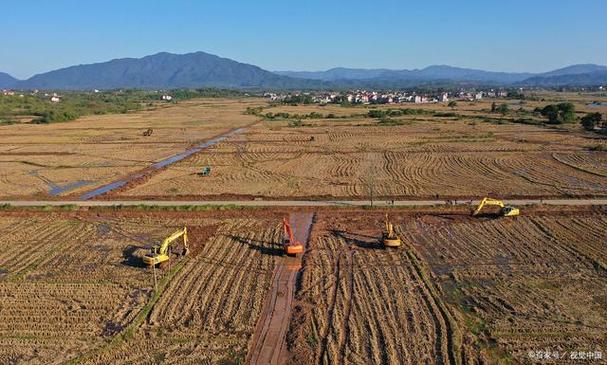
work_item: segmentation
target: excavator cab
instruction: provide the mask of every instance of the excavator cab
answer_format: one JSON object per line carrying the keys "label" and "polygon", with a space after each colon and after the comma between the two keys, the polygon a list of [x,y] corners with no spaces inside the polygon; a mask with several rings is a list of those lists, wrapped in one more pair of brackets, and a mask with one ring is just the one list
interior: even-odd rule
{"label": "excavator cab", "polygon": [[504,216],[516,216],[520,215],[520,211],[519,209],[512,206],[505,206],[505,207],[501,209],[501,215]]}
{"label": "excavator cab", "polygon": [[401,246],[402,242],[394,230],[393,225],[388,219],[388,215],[386,212],[385,219],[385,231],[383,232],[382,241],[384,247],[393,247],[393,248]]}
{"label": "excavator cab", "polygon": [[296,256],[304,252],[303,244],[295,239],[290,225],[287,218],[283,218],[283,228],[284,232],[283,243],[283,249],[285,254],[289,256]]}
{"label": "excavator cab", "polygon": [[511,206],[505,206],[503,202],[500,200],[485,197],[480,203],[477,208],[472,215],[475,216],[480,213],[484,206],[489,205],[495,205],[501,207],[500,214],[502,216],[508,217],[512,216],[516,216],[520,215],[520,211],[518,208]]}
{"label": "excavator cab", "polygon": [[185,227],[180,230],[175,232],[171,235],[163,240],[162,244],[155,245],[151,248],[149,253],[142,257],[143,263],[148,266],[154,266],[160,264],[169,260],[170,258],[169,251],[169,247],[173,242],[183,236],[184,250],[183,255],[185,256],[189,253],[187,233],[187,227]]}

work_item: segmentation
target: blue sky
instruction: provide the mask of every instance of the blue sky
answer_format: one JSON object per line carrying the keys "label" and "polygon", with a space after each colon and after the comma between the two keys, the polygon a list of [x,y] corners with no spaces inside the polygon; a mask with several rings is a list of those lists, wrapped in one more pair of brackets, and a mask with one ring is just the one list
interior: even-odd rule
{"label": "blue sky", "polygon": [[1,15],[3,31],[0,35],[0,70],[20,78],[70,65],[104,61],[115,58],[144,56],[162,51],[185,53],[200,50],[252,64],[271,70],[319,70],[338,66],[372,68],[420,68],[434,63],[502,71],[544,71],[575,63],[607,64],[607,1],[601,0],[469,0],[452,1],[442,0],[423,1],[369,0],[330,1],[244,0],[221,1],[199,0],[96,0],[21,0],[3,2]]}

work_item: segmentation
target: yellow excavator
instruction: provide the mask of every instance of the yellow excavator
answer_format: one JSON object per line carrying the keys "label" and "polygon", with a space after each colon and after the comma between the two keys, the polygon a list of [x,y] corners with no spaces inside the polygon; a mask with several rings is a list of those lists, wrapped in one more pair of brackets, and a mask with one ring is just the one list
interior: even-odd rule
{"label": "yellow excavator", "polygon": [[518,208],[511,206],[505,206],[503,201],[486,197],[480,202],[477,208],[472,215],[475,216],[480,213],[484,206],[491,205],[496,205],[501,207],[500,214],[502,216],[508,217],[509,216],[517,216],[520,214],[520,210]]}
{"label": "yellow excavator", "polygon": [[162,263],[170,259],[169,252],[169,247],[173,242],[183,236],[184,250],[183,255],[187,255],[189,253],[187,233],[187,227],[184,227],[163,240],[161,244],[153,246],[150,250],[151,251],[142,257],[143,263],[151,267]]}
{"label": "yellow excavator", "polygon": [[396,234],[394,230],[393,225],[388,219],[388,215],[386,212],[385,219],[385,230],[383,233],[382,242],[385,247],[399,247],[402,243],[400,238]]}

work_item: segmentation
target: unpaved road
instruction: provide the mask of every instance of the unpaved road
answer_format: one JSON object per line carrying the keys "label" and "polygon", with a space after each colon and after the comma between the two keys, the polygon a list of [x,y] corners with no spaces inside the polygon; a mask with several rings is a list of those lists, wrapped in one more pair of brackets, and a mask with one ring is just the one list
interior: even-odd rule
{"label": "unpaved road", "polygon": [[[261,317],[256,328],[248,361],[250,365],[286,364],[289,357],[286,342],[286,336],[289,324],[297,276],[301,268],[301,257],[295,258],[283,256],[274,271],[272,288],[265,302]],[[313,213],[295,213],[290,215],[289,221],[296,239],[304,244],[306,248],[313,220]]]}
{"label": "unpaved road", "polygon": [[[56,200],[50,201],[34,200],[11,200],[7,201],[0,201],[0,205],[10,205],[16,207],[31,207],[54,206],[70,205],[82,207],[149,206],[168,206],[172,207],[187,206],[225,206],[229,205],[238,206],[265,207],[315,207],[332,206],[336,207],[361,206],[369,206],[372,202],[365,200],[252,200],[207,201],[203,200],[195,201],[170,201],[136,200],[87,201],[71,200],[62,201]],[[553,205],[574,206],[607,205],[607,199],[542,199],[504,200],[505,204],[520,205],[532,205],[536,204]],[[398,201],[373,201],[374,206],[382,207],[391,206],[407,207],[424,206],[435,206],[457,204],[477,205],[480,200],[400,200]]]}

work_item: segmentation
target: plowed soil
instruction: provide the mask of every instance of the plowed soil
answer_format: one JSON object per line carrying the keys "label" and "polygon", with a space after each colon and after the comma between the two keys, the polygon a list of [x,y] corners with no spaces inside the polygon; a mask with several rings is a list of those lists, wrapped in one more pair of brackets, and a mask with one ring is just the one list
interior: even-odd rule
{"label": "plowed soil", "polygon": [[[246,218],[247,214],[226,213],[220,216],[209,212],[188,213],[86,212],[47,213],[9,212],[0,215],[1,249],[4,254],[0,256],[0,294],[3,298],[0,313],[0,363],[55,364],[70,360],[80,363],[152,363],[166,358],[179,363],[196,363],[245,360],[253,331],[270,285],[281,237],[280,217],[260,212],[258,217]],[[192,251],[188,257],[173,253],[170,267],[156,270],[159,297],[154,295],[153,271],[142,266],[131,254],[158,241],[184,225],[188,226]]]}
{"label": "plowed soil", "polygon": [[461,214],[402,214],[392,211],[391,218],[405,244],[399,249],[384,249],[379,242],[383,217],[381,213],[353,214],[318,214],[309,249],[305,257],[301,284],[296,294],[296,307],[289,335],[289,346],[293,354],[292,363],[311,364],[428,363],[529,362],[528,351],[600,351],[606,349],[607,309],[602,288],[607,287],[606,245],[607,223],[604,213],[578,213],[574,216],[550,213],[540,213],[514,218],[474,218]]}

